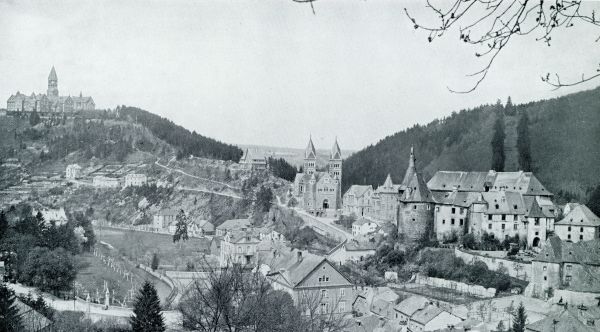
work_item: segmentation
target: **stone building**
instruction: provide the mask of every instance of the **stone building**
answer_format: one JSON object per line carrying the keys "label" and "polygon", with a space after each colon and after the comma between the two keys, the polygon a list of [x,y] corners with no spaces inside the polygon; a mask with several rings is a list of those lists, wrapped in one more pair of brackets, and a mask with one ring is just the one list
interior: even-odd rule
{"label": "stone building", "polygon": [[373,189],[371,185],[352,185],[346,192],[343,196],[342,204],[343,208],[343,213],[349,215],[354,214],[358,216],[370,215],[371,201],[371,197],[373,194]]}
{"label": "stone building", "polygon": [[144,174],[137,174],[133,173],[131,174],[127,174],[124,179],[124,186],[127,187],[131,186],[138,187],[145,185],[147,182],[147,176]]}
{"label": "stone building", "polygon": [[58,78],[54,67],[53,66],[48,77],[48,86],[46,95],[33,93],[28,96],[19,92],[9,97],[7,101],[7,112],[31,112],[36,111],[43,114],[60,112],[61,113],[69,113],[75,111],[86,111],[95,109],[95,104],[93,98],[88,96],[83,96],[81,91],[79,97],[63,96],[59,96],[58,83]]}
{"label": "stone building", "polygon": [[175,223],[176,217],[178,212],[172,209],[164,209],[154,215],[152,224],[153,228],[157,229],[158,230],[163,230],[168,229],[168,226],[174,223]]}
{"label": "stone building", "polygon": [[317,215],[329,215],[337,213],[338,210],[342,208],[341,181],[342,177],[342,156],[340,147],[336,139],[332,148],[329,158],[327,171],[317,171],[317,157],[315,148],[311,137],[305,150],[303,169],[303,173],[296,174],[292,192],[297,199],[301,207],[308,212]]}
{"label": "stone building", "polygon": [[562,241],[559,237],[553,236],[546,241],[541,252],[532,260],[532,277],[531,282],[534,296],[542,296],[547,292],[548,288],[568,290],[578,292],[592,292],[596,293],[600,292],[600,252],[600,239],[575,243],[566,241]]}
{"label": "stone building", "polygon": [[600,218],[593,213],[587,206],[582,204],[574,207],[569,212],[563,219],[554,224],[555,234],[563,240],[574,242],[593,240],[600,238]]}
{"label": "stone building", "polygon": [[427,186],[422,176],[417,170],[415,164],[415,158],[412,146],[408,167],[401,185],[401,194],[399,200],[397,225],[398,227],[398,235],[409,241],[418,241],[426,237],[431,237],[433,233],[433,227],[434,201],[432,195]]}
{"label": "stone building", "polygon": [[69,179],[76,179],[80,177],[81,167],[77,164],[71,164],[66,167],[66,178]]}
{"label": "stone building", "polygon": [[230,264],[239,264],[253,267],[258,263],[257,246],[261,242],[256,233],[251,230],[236,230],[227,232],[223,238],[221,244],[219,260],[221,268]]}
{"label": "stone building", "polygon": [[95,176],[92,181],[92,185],[96,188],[117,188],[120,186],[119,179],[117,178],[101,176]]}
{"label": "stone building", "polygon": [[394,184],[389,173],[383,184],[377,188],[372,196],[373,207],[370,210],[370,215],[379,220],[386,222],[397,223],[397,214],[399,203],[400,193],[406,188],[399,184]]}

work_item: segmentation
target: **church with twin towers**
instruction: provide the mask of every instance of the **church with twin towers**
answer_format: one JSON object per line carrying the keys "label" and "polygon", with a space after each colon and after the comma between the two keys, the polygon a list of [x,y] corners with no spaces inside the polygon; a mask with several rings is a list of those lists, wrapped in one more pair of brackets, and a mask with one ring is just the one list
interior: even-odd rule
{"label": "church with twin towers", "polygon": [[296,174],[293,187],[293,195],[298,201],[300,206],[306,211],[315,215],[320,216],[335,214],[337,210],[342,207],[342,163],[343,163],[341,150],[336,137],[328,158],[327,167],[324,171],[317,168],[317,153],[311,137],[304,152],[303,172]]}

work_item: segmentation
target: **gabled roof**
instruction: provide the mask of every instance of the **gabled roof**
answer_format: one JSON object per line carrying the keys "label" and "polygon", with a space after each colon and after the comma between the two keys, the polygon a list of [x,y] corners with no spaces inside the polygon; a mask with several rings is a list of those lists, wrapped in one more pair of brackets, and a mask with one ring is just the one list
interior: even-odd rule
{"label": "gabled roof", "polygon": [[360,218],[354,222],[353,223],[352,225],[361,226],[365,224],[367,224],[374,223],[374,222],[370,220],[363,217]]}
{"label": "gabled roof", "polygon": [[[280,252],[277,256],[272,258],[270,262],[265,262],[271,267],[271,272],[266,274],[272,278],[281,277],[284,282],[291,288],[295,288],[316,269],[323,264],[328,264],[342,276],[347,282],[349,286],[352,284],[343,274],[336,269],[335,265],[330,263],[326,258],[303,251],[294,249],[284,252]],[[301,258],[299,258],[299,251],[301,254]]]}
{"label": "gabled roof", "polygon": [[402,301],[395,306],[394,309],[399,312],[410,317],[418,310],[422,309],[430,303],[429,299],[422,296],[414,295]]}
{"label": "gabled roof", "polygon": [[410,181],[412,181],[412,180],[416,173],[414,150],[412,146],[411,147],[409,160],[409,164],[405,173],[405,175],[402,182],[401,183],[402,186],[408,186]]}
{"label": "gabled roof", "polygon": [[310,137],[309,140],[308,144],[305,150],[305,159],[316,159],[316,151],[314,145],[312,141],[312,137]]}
{"label": "gabled roof", "polygon": [[14,303],[15,306],[21,319],[23,331],[31,332],[36,331],[40,331],[45,330],[45,328],[53,324],[53,322],[37,311],[17,298]]}
{"label": "gabled roof", "polygon": [[541,251],[532,261],[537,261],[553,263],[563,263],[567,262],[578,263],[584,263],[590,265],[596,265],[600,266],[600,239],[596,239],[587,241],[582,241],[575,243],[563,241],[557,236],[549,237]]}
{"label": "gabled roof", "polygon": [[385,181],[383,185],[379,186],[376,191],[378,193],[389,193],[398,194],[402,186],[398,184],[394,184],[391,178],[391,174],[388,174]]}
{"label": "gabled roof", "polygon": [[481,194],[476,192],[469,192],[453,191],[451,192],[432,192],[432,196],[437,204],[458,206],[461,207],[470,207],[472,203],[477,201],[481,196]]}
{"label": "gabled roof", "polygon": [[583,226],[600,227],[600,218],[593,213],[587,206],[582,204],[576,206],[561,220],[555,223],[555,225]]}
{"label": "gabled roof", "polygon": [[370,190],[372,191],[373,189],[371,185],[352,185],[348,190],[346,193],[347,194],[351,194],[357,197],[361,197]]}
{"label": "gabled roof", "polygon": [[230,219],[232,220],[227,220],[220,225],[216,227],[216,229],[221,230],[229,230],[246,228],[251,226],[251,221],[248,219]]}
{"label": "gabled roof", "polygon": [[429,305],[424,308],[416,311],[411,317],[410,319],[420,324],[424,325],[428,323],[444,311],[444,310],[439,308],[439,307],[431,305]]}
{"label": "gabled roof", "polygon": [[477,191],[481,192],[486,191],[486,187],[491,191],[497,191],[502,190],[519,192],[526,195],[553,196],[539,181],[531,172],[525,172],[521,171],[515,172],[497,172],[493,171],[483,172],[441,171],[437,171],[428,183],[430,190],[437,191],[449,191],[455,188],[459,191]]}
{"label": "gabled roof", "polygon": [[550,331],[579,332],[598,331],[594,328],[586,325],[578,319],[576,315],[569,310],[564,310],[559,313],[550,314],[548,317],[533,323],[527,325],[526,327],[527,331],[543,332]]}
{"label": "gabled roof", "polygon": [[335,142],[334,142],[330,156],[330,159],[333,160],[337,160],[342,159],[341,149],[340,149],[336,136]]}
{"label": "gabled roof", "polygon": [[504,191],[499,191],[497,192],[485,192],[481,193],[484,199],[487,203],[487,214],[503,214],[524,215],[526,211],[525,204],[520,193],[516,192]]}
{"label": "gabled roof", "polygon": [[547,217],[543,210],[540,206],[534,196],[530,205],[526,203],[528,205],[526,212],[526,217],[531,218],[545,218]]}

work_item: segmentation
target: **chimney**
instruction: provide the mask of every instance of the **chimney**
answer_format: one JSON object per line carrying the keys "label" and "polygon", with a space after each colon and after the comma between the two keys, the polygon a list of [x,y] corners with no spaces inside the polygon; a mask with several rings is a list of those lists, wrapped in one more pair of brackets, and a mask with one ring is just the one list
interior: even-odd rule
{"label": "chimney", "polygon": [[302,251],[298,251],[297,254],[297,262],[301,262],[302,260]]}

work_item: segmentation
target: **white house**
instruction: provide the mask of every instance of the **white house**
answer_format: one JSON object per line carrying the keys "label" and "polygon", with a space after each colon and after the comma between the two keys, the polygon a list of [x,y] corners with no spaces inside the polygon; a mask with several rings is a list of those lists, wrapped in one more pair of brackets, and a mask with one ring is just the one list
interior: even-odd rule
{"label": "white house", "polygon": [[59,208],[61,209],[47,209],[37,210],[39,211],[34,210],[32,212],[33,216],[36,216],[38,212],[41,212],[42,215],[46,224],[53,222],[58,226],[62,225],[67,223],[68,219],[65,212],[64,208]]}
{"label": "white house", "polygon": [[153,216],[153,222],[152,224],[154,229],[167,229],[169,225],[174,224],[176,218],[177,212],[177,211],[170,209],[166,209],[159,212]]}
{"label": "white house", "polygon": [[71,164],[66,167],[66,178],[69,179],[76,179],[80,177],[81,169],[81,167],[77,164]]}
{"label": "white house", "polygon": [[114,178],[101,176],[95,176],[93,179],[93,186],[96,188],[118,188],[119,186],[119,180],[118,178]]}
{"label": "white house", "polygon": [[374,255],[376,251],[376,243],[368,241],[363,241],[359,242],[355,240],[349,241],[345,240],[339,244],[335,247],[328,253],[327,258],[332,262],[343,264],[347,261],[363,261],[366,257]]}
{"label": "white house", "polygon": [[376,223],[372,221],[365,218],[360,218],[352,224],[352,233],[353,237],[355,237],[367,235],[376,231],[378,226]]}
{"label": "white house", "polygon": [[206,220],[192,220],[188,225],[188,235],[198,237],[208,235],[214,235],[215,231],[215,228],[213,224]]}
{"label": "white house", "polygon": [[555,234],[560,237],[560,239],[567,241],[575,242],[592,240],[600,238],[600,218],[593,213],[587,206],[582,204],[574,207],[570,211],[563,219],[555,223],[554,227],[555,229]]}
{"label": "white house", "polygon": [[429,305],[424,308],[416,311],[411,317],[408,326],[410,330],[415,332],[428,331],[434,331],[447,328],[450,326],[454,326],[462,321],[462,319],[434,305]]}
{"label": "white house", "polygon": [[138,187],[143,185],[147,183],[147,176],[144,174],[139,174],[131,173],[133,174],[128,174],[125,176],[124,185],[126,187],[133,186]]}

